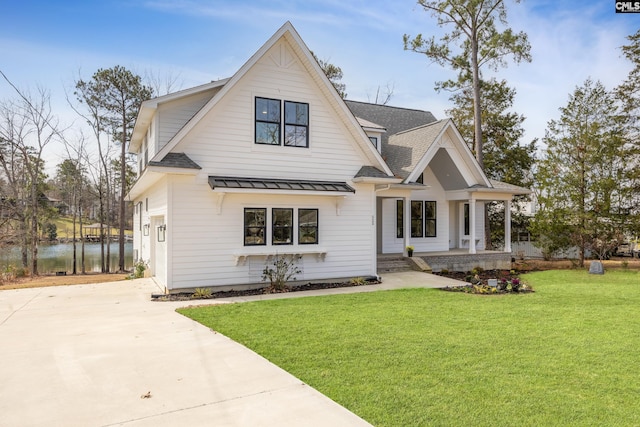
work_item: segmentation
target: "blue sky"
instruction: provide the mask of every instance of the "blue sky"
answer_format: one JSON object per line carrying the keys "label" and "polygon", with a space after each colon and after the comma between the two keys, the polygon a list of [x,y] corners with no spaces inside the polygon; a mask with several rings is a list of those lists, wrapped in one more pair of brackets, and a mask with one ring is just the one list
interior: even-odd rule
{"label": "blue sky", "polygon": [[[438,35],[443,33],[433,18],[412,0],[114,0],[50,1],[0,0],[0,69],[21,89],[34,89],[38,84],[51,90],[54,107],[65,124],[76,119],[64,101],[65,90],[71,94],[74,80],[79,74],[88,79],[97,69],[122,65],[142,75],[149,71],[159,76],[176,75],[181,89],[230,76],[287,20],[291,21],[312,51],[342,68],[349,100],[373,101],[377,86],[394,85],[392,105],[429,110],[439,118],[445,117],[449,94],[435,92],[434,83],[455,76],[451,71],[429,62],[425,56],[403,50],[402,34]],[[533,62],[498,70],[497,76],[506,79],[517,92],[514,110],[525,116],[526,142],[535,137],[542,138],[548,121],[558,117],[558,109],[566,104],[569,94],[589,76],[611,89],[626,77],[631,66],[622,58],[619,47],[627,43],[625,37],[636,32],[640,24],[640,14],[615,14],[613,1],[524,0],[520,4],[507,0],[508,20],[514,30],[527,32],[532,48]],[[0,80],[0,100],[15,97],[14,92],[4,80]]]}

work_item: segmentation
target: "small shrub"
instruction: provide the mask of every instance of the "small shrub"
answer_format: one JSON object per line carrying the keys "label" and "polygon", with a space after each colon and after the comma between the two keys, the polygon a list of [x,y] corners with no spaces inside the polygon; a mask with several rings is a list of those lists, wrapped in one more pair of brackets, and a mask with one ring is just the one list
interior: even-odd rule
{"label": "small shrub", "polygon": [[286,289],[286,283],[290,280],[295,280],[297,274],[302,272],[296,265],[300,257],[291,255],[280,256],[276,254],[274,261],[271,266],[267,264],[264,268],[262,274],[262,280],[264,281],[269,280],[271,289],[277,291],[281,291]]}
{"label": "small shrub", "polygon": [[142,260],[138,260],[134,265],[134,267],[133,272],[126,278],[130,279],[134,279],[143,278],[145,270],[148,268],[148,263]]}
{"label": "small shrub", "polygon": [[629,262],[625,260],[621,262],[621,265],[623,269],[628,269],[629,265]]}
{"label": "small shrub", "polygon": [[361,286],[366,284],[366,280],[362,277],[355,277],[350,280],[350,284],[354,286]]}
{"label": "small shrub", "polygon": [[442,269],[441,272],[441,274],[449,274],[449,270],[447,269]]}
{"label": "small shrub", "polygon": [[211,297],[212,293],[211,289],[207,288],[196,288],[193,294],[192,293],[192,298],[197,299],[206,299]]}

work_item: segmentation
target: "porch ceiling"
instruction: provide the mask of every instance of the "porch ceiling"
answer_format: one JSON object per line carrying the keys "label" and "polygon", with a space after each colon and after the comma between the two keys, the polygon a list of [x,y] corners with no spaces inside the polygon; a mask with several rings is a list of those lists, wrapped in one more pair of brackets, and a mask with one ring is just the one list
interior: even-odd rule
{"label": "porch ceiling", "polygon": [[440,148],[435,155],[429,164],[430,167],[445,191],[459,190],[468,188],[468,185],[459,170],[445,148]]}

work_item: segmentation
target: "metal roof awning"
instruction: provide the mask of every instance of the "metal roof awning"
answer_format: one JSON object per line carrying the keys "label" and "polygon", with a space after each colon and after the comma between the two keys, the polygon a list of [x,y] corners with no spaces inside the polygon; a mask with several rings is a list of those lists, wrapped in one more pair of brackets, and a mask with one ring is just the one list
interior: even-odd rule
{"label": "metal roof awning", "polygon": [[345,182],[325,181],[292,180],[284,179],[273,179],[241,177],[208,176],[208,182],[213,191],[230,192],[279,192],[328,193],[325,195],[345,195],[355,193],[355,189],[350,186]]}

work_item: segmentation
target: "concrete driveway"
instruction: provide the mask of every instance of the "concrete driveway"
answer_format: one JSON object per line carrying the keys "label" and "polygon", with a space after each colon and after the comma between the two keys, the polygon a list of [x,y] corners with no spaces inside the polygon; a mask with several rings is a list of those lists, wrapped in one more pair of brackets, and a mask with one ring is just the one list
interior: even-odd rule
{"label": "concrete driveway", "polygon": [[[150,295],[158,290],[150,279],[101,284],[0,291],[0,426],[106,426],[121,425],[144,426],[365,426],[369,424],[286,372],[246,348],[175,312],[176,308],[186,303],[150,302]],[[356,292],[412,286],[442,286],[442,278],[421,273],[390,273],[382,285],[319,291],[279,294],[288,297],[319,294]],[[282,297],[275,295],[228,300],[236,301]]]}
{"label": "concrete driveway", "polygon": [[149,279],[104,284],[0,291],[0,426],[108,426],[117,425],[150,426],[368,426],[364,421],[307,385],[246,348],[176,313],[176,303],[150,302],[150,294],[158,291]]}

